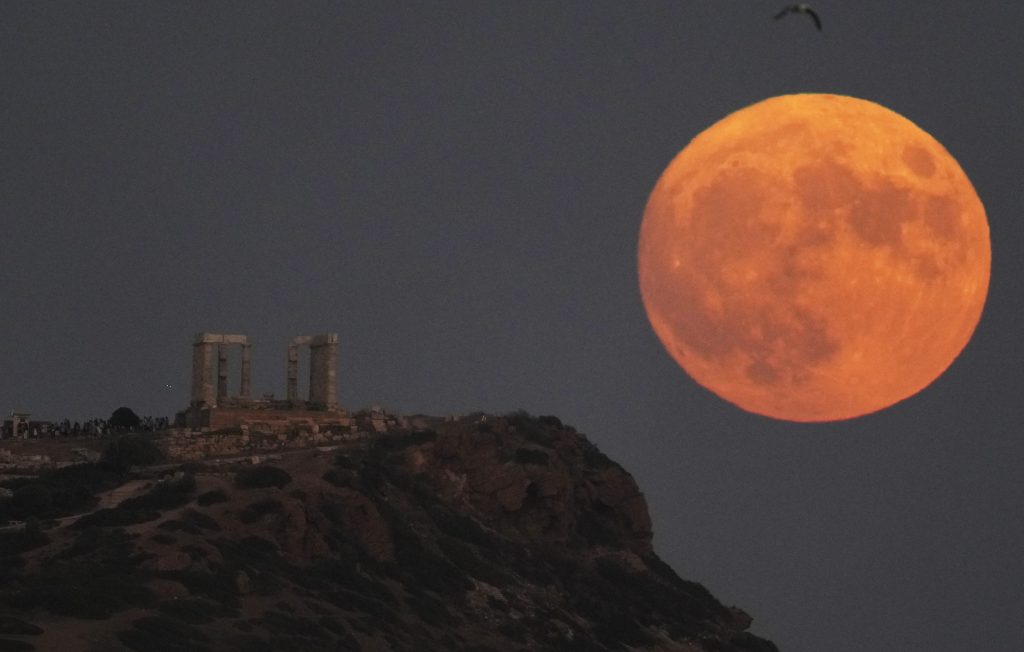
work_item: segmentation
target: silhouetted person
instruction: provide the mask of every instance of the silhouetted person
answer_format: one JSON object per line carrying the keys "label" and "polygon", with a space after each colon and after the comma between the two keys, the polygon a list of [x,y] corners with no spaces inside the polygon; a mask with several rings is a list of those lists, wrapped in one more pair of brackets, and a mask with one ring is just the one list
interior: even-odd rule
{"label": "silhouetted person", "polygon": [[810,16],[818,30],[822,30],[822,25],[819,15],[807,4],[802,3],[798,4],[792,4],[785,7],[777,14],[773,17],[776,21],[791,13],[802,13]]}

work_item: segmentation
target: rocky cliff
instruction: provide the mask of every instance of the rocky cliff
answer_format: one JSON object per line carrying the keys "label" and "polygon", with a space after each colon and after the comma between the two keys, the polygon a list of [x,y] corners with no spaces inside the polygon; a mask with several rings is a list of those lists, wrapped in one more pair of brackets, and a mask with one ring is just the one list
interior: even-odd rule
{"label": "rocky cliff", "polygon": [[0,649],[123,650],[473,650],[477,652],[529,650],[674,650],[682,652],[770,652],[777,647],[747,632],[751,618],[737,608],[723,606],[701,585],[681,579],[651,550],[651,524],[645,501],[632,477],[577,433],[554,418],[513,415],[421,423],[420,427],[341,447],[291,452],[260,466],[190,464],[161,481],[138,480],[118,497],[117,505],[45,527],[4,533],[0,605]]}

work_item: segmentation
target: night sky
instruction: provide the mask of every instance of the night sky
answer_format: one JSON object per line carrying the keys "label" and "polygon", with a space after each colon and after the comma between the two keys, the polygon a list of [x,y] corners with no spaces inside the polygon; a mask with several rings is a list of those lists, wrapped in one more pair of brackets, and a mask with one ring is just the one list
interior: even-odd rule
{"label": "night sky", "polygon": [[[1024,272],[1021,163],[1024,158],[1024,2],[818,2],[822,33],[804,15],[771,20],[783,2],[745,1],[581,2],[465,2],[9,3],[0,4],[0,410],[20,409],[44,419],[104,417],[123,404],[144,415],[170,416],[188,403],[192,335],[198,331],[245,333],[254,344],[254,392],[284,394],[285,346],[293,335],[335,331],[340,334],[339,399],[350,410],[377,404],[402,414],[528,411],[561,416],[632,472],[651,503],[657,551],[680,573],[755,616],[754,631],[775,641],[784,652],[951,651],[1018,652],[1024,647],[1024,463],[1021,324]],[[974,338],[945,375],[916,397],[863,419],[828,424],[792,424],[745,413],[698,386],[669,359],[647,322],[635,277],[637,235],[646,199],[666,164],[696,134],[731,112],[772,95],[824,91],[871,99],[907,117],[942,142],[970,177],[988,211],[994,255],[989,299]]]}

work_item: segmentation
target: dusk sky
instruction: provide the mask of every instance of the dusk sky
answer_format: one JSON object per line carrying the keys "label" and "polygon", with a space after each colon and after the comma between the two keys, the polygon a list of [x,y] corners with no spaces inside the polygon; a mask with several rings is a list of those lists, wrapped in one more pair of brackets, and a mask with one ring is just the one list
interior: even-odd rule
{"label": "dusk sky", "polygon": [[[170,416],[188,404],[192,335],[198,331],[247,334],[254,345],[254,394],[285,394],[285,347],[292,336],[330,331],[340,333],[339,400],[349,410],[379,404],[398,414],[529,411],[560,416],[633,474],[651,505],[657,552],[681,574],[754,616],[753,630],[788,652],[1018,652],[1024,648],[1024,373],[1021,320],[1023,307],[1024,2],[816,2],[824,30],[800,14],[773,21],[782,1],[464,2],[7,2],[0,5],[0,411],[25,410],[42,419],[105,417],[122,404],[143,415]],[[868,417],[836,423],[794,424],[745,413],[695,384],[667,355],[647,321],[637,284],[637,235],[647,197],[665,166],[695,135],[731,112],[773,95],[824,91],[869,99],[906,116],[942,143],[970,177],[989,215],[993,262],[989,298],[973,339],[947,372],[919,395]]]}

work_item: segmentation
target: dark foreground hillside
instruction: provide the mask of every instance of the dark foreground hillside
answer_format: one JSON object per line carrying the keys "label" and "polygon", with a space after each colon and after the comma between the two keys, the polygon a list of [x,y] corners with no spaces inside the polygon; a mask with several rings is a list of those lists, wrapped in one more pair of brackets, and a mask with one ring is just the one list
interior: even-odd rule
{"label": "dark foreground hillside", "polygon": [[347,448],[290,452],[261,466],[188,465],[161,482],[125,484],[115,506],[55,523],[0,529],[0,650],[138,650],[357,650],[378,651],[674,650],[682,652],[771,652],[777,647],[746,632],[751,619],[738,609],[723,606],[700,585],[681,579],[652,552],[648,508],[632,477],[558,419],[516,415],[435,424],[433,429],[388,434]]}

